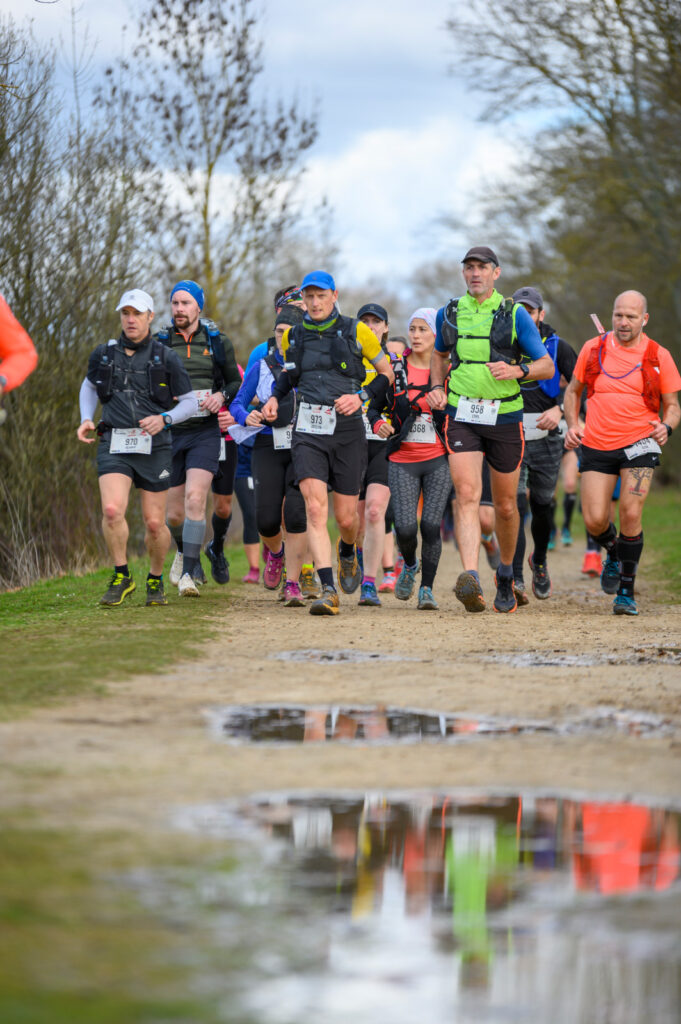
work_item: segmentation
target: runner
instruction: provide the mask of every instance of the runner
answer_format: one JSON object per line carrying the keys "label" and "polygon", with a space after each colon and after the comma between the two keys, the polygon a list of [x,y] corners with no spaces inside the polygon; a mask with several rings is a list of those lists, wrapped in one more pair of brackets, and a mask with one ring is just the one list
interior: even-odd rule
{"label": "runner", "polygon": [[[212,322],[200,319],[205,297],[202,288],[193,280],[181,280],[171,291],[172,322],[169,327],[158,333],[157,338],[177,354],[189,374],[199,404],[198,413],[173,433],[173,468],[168,504],[168,525],[178,549],[170,573],[170,581],[178,586],[178,594],[183,597],[199,597],[198,584],[207,582],[199,559],[206,528],[206,504],[212,481],[219,468],[221,442],[217,413],[225,402],[229,403],[242,383],[231,342]],[[232,479],[226,483],[232,486],[235,462],[232,458],[229,470]],[[220,565],[218,573],[222,582],[227,582]]]}
{"label": "runner", "polygon": [[370,403],[368,415],[374,434],[387,439],[389,484],[392,496],[397,539],[405,561],[394,589],[397,599],[407,601],[412,595],[419,566],[416,554],[418,535],[418,500],[423,497],[421,521],[422,552],[421,565],[421,583],[418,593],[418,610],[438,610],[432,589],[442,549],[440,527],[451,486],[446,448],[441,435],[444,427],[444,413],[432,413],[426,397],[430,389],[430,363],[435,340],[436,309],[418,308],[408,322],[409,346],[401,359],[394,364],[395,380],[393,385],[386,385]]}
{"label": "runner", "polygon": [[[362,323],[341,315],[336,304],[338,295],[333,277],[325,271],[314,271],[306,275],[301,286],[307,311],[304,322],[284,334],[283,349],[286,367],[263,410],[263,418],[271,423],[276,419],[279,403],[295,385],[298,390],[298,402],[292,448],[295,477],[305,501],[310,546],[322,587],[321,597],[309,606],[313,615],[336,615],[339,609],[339,598],[334,584],[331,563],[331,544],[328,532],[328,486],[332,489],[333,510],[340,534],[337,548],[339,585],[345,593],[352,593],[359,587],[361,575],[355,546],[359,525],[357,507],[359,492],[366,461],[366,437],[360,410],[364,401],[378,390],[381,375],[393,378],[389,362],[374,334]],[[365,358],[374,366],[378,375],[364,390]]]}
{"label": "runner", "polygon": [[[565,416],[568,426],[566,446],[572,449],[582,445],[580,459],[582,512],[587,529],[607,553],[601,575],[601,586],[606,594],[615,594],[612,611],[619,615],[638,615],[635,597],[635,577],[643,548],[642,511],[662,449],[681,417],[677,393],[681,387],[681,377],[669,352],[646,335],[643,330],[649,318],[645,296],[633,290],[621,293],[615,300],[612,318],[612,330],[589,340],[581,350],[572,380],[565,393]],[[610,504],[617,477],[621,479],[619,516],[620,530],[619,537],[610,516]],[[587,390],[586,422],[583,431],[578,422],[579,400],[585,386]]]}
{"label": "runner", "polygon": [[[170,535],[165,522],[166,507],[172,465],[170,428],[197,414],[197,400],[192,391],[190,379],[176,355],[151,338],[150,325],[154,315],[152,298],[143,290],[134,289],[124,293],[118,305],[122,329],[119,339],[97,347],[90,356],[87,374],[80,391],[81,422],[76,435],[81,442],[91,444],[95,439],[89,436],[95,429],[94,416],[98,400],[102,402],[102,419],[97,428],[99,439],[97,462],[103,518],[101,528],[115,568],[109,586],[99,603],[107,607],[119,605],[136,589],[127,560],[128,525],[125,518],[132,484],[139,490],[145,529],[145,544],[150,557],[150,569],[146,583],[146,605],[167,605],[163,584],[163,566],[170,544]],[[177,406],[172,396],[179,396]]]}
{"label": "runner", "polygon": [[5,394],[20,386],[36,367],[38,360],[38,355],[30,337],[12,312],[4,297],[0,294],[0,402]]}
{"label": "runner", "polygon": [[[467,291],[460,299],[453,299],[437,313],[437,333],[431,365],[432,388],[428,400],[433,409],[447,409],[447,443],[452,480],[456,491],[456,537],[463,568],[456,584],[455,593],[468,612],[484,611],[485,605],[478,573],[478,559],[481,536],[479,517],[483,454],[489,464],[501,561],[496,573],[495,611],[509,613],[518,606],[514,592],[512,563],[518,532],[517,485],[523,453],[522,400],[518,379],[535,380],[553,377],[554,365],[543,345],[536,326],[524,308],[494,289],[501,272],[496,254],[489,247],[474,247],[467,252],[462,262]],[[443,383],[449,370],[448,395]],[[520,362],[524,354],[532,362]]]}
{"label": "runner", "polygon": [[[368,456],[366,472],[359,500],[360,530],[359,536],[363,541],[357,549],[363,551],[360,561],[363,575],[359,605],[380,606],[376,585],[377,572],[384,552],[386,533],[386,517],[391,494],[388,484],[388,467],[385,437],[374,435],[365,414]],[[377,303],[367,303],[358,310],[357,319],[366,324],[376,337],[385,353],[388,334],[388,315],[384,307]],[[377,374],[370,364],[363,385],[368,384]],[[388,564],[392,569],[392,558]]]}
{"label": "runner", "polygon": [[536,599],[545,600],[551,596],[552,586],[547,566],[547,554],[551,532],[553,501],[563,455],[564,441],[560,426],[563,413],[560,401],[560,375],[570,381],[577,358],[571,346],[557,335],[552,327],[544,322],[545,313],[542,295],[535,287],[525,286],[513,293],[513,301],[521,304],[538,327],[542,341],[555,366],[555,372],[550,379],[520,384],[524,405],[523,419],[525,446],[518,487],[518,501],[520,520],[516,550],[513,564],[514,586],[519,605],[527,603],[523,574],[523,561],[525,549],[525,529],[526,491],[529,487],[529,503],[531,514],[531,527],[534,549],[528,560],[532,575],[532,589]]}
{"label": "runner", "polygon": [[[232,507],[239,453],[237,445],[228,433],[221,431],[220,449],[218,470],[211,482],[213,505],[211,524],[213,536],[204,549],[211,565],[212,579],[221,586],[229,583],[229,564],[224,553],[224,545],[232,518]],[[222,409],[227,409],[227,405],[223,403]],[[178,552],[177,559],[181,557]]]}
{"label": "runner", "polygon": [[299,489],[295,484],[291,448],[294,407],[293,394],[282,401],[277,417],[271,425],[264,421],[262,408],[252,408],[254,398],[263,406],[272,395],[272,387],[283,371],[282,342],[284,334],[298,319],[297,310],[283,306],[275,321],[274,343],[265,357],[253,363],[229,409],[236,423],[229,428],[231,435],[241,442],[249,435],[255,435],[252,460],[257,527],[267,549],[267,559],[264,575],[264,586],[272,591],[279,586],[285,566],[282,530],[282,505],[286,539],[286,560],[288,577],[284,585],[283,595],[284,605],[288,607],[302,606],[305,601],[298,582],[307,546],[305,504]]}

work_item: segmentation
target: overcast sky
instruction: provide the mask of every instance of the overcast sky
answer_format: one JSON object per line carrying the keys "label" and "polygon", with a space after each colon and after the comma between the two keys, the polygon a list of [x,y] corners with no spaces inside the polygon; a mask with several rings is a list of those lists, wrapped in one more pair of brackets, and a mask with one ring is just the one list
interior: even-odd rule
{"label": "overcast sky", "polygon": [[[512,152],[507,133],[476,123],[476,97],[447,72],[454,55],[444,22],[459,0],[345,0],[325,5],[309,0],[260,0],[263,10],[262,25],[266,86],[271,95],[297,96],[306,109],[316,109],[321,137],[308,155],[306,185],[313,200],[326,195],[334,211],[334,233],[342,252],[335,273],[348,284],[360,284],[371,276],[397,282],[408,278],[410,270],[431,258],[463,251],[472,240],[465,235],[448,236],[434,225],[442,213],[463,218],[475,213],[482,185],[511,162]],[[132,22],[129,0],[82,0],[78,6],[81,28],[87,26],[102,63],[120,53],[123,25]],[[39,39],[70,39],[70,0],[41,5],[35,0],[0,0],[0,10],[32,18]]]}

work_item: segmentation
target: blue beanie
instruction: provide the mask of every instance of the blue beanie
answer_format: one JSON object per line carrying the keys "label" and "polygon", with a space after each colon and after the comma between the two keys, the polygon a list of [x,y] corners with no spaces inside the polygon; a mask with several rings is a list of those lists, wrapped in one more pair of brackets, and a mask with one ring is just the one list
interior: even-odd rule
{"label": "blue beanie", "polygon": [[171,300],[175,293],[179,291],[186,291],[194,298],[198,305],[200,310],[203,310],[205,298],[203,289],[195,282],[191,280],[182,280],[175,285],[172,290],[170,296]]}

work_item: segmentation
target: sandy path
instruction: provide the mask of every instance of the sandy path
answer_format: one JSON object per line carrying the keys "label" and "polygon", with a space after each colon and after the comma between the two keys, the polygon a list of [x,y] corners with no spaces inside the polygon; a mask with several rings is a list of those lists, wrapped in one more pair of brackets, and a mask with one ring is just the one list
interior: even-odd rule
{"label": "sandy path", "polygon": [[[0,807],[32,807],[40,820],[103,827],[164,827],[172,808],[262,790],[301,788],[389,788],[455,786],[538,786],[678,798],[681,794],[681,667],[668,650],[681,647],[681,608],[652,602],[651,588],[642,580],[639,619],[615,618],[597,582],[580,576],[581,550],[559,550],[550,557],[555,596],[505,617],[494,613],[467,615],[451,592],[459,561],[448,544],[435,588],[442,610],[423,614],[387,595],[383,609],[357,608],[356,597],[343,599],[338,618],[312,618],[305,609],[285,609],[263,588],[235,587],[227,604],[222,637],[206,646],[203,657],[164,673],[111,683],[105,697],[70,701],[0,726]],[[280,748],[229,745],[210,734],[205,711],[214,706],[276,701],[316,705],[375,704],[560,721],[601,705],[664,716],[676,729],[673,735],[655,738],[619,734],[511,736],[471,740],[457,745],[351,746],[331,742]],[[392,653],[398,660],[369,663],[312,664],[274,660],[273,653],[311,648]],[[520,665],[497,661],[500,656],[520,662],[538,655],[552,659],[588,656],[594,665]],[[489,599],[492,594],[491,577],[485,566],[482,576]]]}

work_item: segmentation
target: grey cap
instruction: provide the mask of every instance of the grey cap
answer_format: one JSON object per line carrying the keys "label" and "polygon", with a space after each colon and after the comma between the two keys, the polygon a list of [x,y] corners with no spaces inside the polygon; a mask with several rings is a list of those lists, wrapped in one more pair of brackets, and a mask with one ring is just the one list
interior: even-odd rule
{"label": "grey cap", "polygon": [[497,267],[500,265],[497,256],[491,248],[484,246],[476,246],[468,250],[462,261],[464,264],[469,260],[477,260],[486,263],[494,263]]}
{"label": "grey cap", "polygon": [[512,297],[514,302],[530,306],[536,309],[543,309],[544,305],[541,293],[536,288],[529,286],[524,286],[514,292]]}

